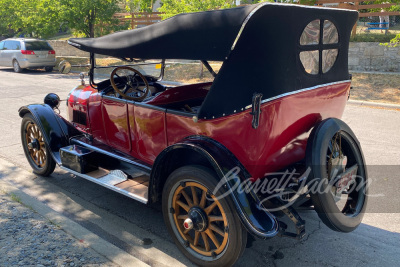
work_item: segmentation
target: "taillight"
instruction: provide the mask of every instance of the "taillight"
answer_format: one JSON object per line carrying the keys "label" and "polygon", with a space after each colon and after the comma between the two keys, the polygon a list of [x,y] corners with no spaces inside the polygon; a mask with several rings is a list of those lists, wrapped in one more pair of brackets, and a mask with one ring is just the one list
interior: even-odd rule
{"label": "taillight", "polygon": [[21,50],[21,53],[25,55],[34,55],[35,54],[34,51],[30,50]]}
{"label": "taillight", "polygon": [[55,53],[55,51],[54,50],[50,50],[49,49],[48,54],[50,54],[54,55]]}

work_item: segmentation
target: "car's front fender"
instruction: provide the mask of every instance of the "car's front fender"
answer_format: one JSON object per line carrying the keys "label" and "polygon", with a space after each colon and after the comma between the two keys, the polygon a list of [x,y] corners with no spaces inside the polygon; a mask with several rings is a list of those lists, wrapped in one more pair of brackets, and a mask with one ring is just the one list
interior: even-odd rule
{"label": "car's front fender", "polygon": [[69,145],[69,139],[70,137],[82,134],[81,132],[76,129],[73,125],[57,114],[54,111],[49,105],[45,104],[34,104],[30,105],[24,106],[19,109],[19,114],[22,118],[26,113],[31,113],[35,119],[44,136],[44,139],[49,149],[52,156],[57,164],[61,164],[59,149]]}
{"label": "car's front fender", "polygon": [[[233,200],[238,214],[243,224],[250,233],[262,238],[269,238],[274,236],[278,233],[279,227],[277,220],[271,213],[267,211],[256,194],[251,190],[246,191],[242,190],[238,190],[237,185],[251,178],[249,173],[235,156],[224,146],[215,140],[201,136],[191,136],[180,142],[165,149],[157,158],[153,166],[150,182],[150,198],[153,201],[157,200],[157,195],[162,191],[162,187],[171,169],[171,160],[175,162],[178,160],[185,163],[179,164],[202,164],[214,169],[220,180],[220,184],[224,186],[225,190],[230,193],[226,196]],[[194,157],[195,161],[190,161],[187,157]]]}

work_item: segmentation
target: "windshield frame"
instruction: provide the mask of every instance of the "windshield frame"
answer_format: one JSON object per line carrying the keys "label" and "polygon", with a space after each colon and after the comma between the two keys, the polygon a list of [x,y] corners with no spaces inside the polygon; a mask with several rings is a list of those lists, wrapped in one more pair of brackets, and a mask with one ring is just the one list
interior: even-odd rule
{"label": "windshield frame", "polygon": [[164,75],[165,64],[165,60],[161,60],[156,62],[140,63],[136,63],[132,64],[130,63],[135,61],[133,59],[129,60],[125,58],[117,58],[129,63],[127,64],[119,65],[101,66],[97,66],[96,63],[96,54],[94,53],[90,53],[90,68],[88,73],[89,75],[89,82],[91,87],[96,89],[98,85],[94,80],[95,73],[95,69],[100,69],[115,68],[125,66],[133,67],[135,66],[154,65],[161,64],[160,75],[157,77],[150,75],[146,75],[144,76],[151,77],[152,77],[158,81],[162,80],[162,79]]}

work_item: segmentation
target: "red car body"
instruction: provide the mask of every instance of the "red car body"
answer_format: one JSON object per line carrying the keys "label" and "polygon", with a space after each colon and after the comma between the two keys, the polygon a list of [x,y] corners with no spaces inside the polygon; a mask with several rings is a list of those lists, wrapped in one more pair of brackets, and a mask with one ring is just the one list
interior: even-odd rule
{"label": "red car body", "polygon": [[[86,125],[73,122],[76,127],[83,131],[93,135],[95,139],[132,156],[151,166],[159,154],[166,148],[190,136],[199,135],[210,137],[221,143],[235,155],[250,173],[254,179],[259,179],[286,166],[302,160],[305,156],[307,139],[313,127],[319,122],[328,118],[341,118],[349,95],[350,87],[350,81],[324,85],[301,92],[282,97],[262,104],[260,120],[263,122],[256,131],[251,126],[252,116],[248,110],[243,111],[221,118],[206,120],[199,119],[196,123],[190,117],[178,115],[131,103],[102,98],[99,92],[90,86],[76,88],[71,93],[68,100],[68,115],[72,122],[74,110],[82,112],[86,115]],[[207,94],[205,87],[209,87],[212,83],[195,85],[181,86],[166,91],[145,104],[155,106],[192,98]],[[236,138],[230,138],[234,132]]]}

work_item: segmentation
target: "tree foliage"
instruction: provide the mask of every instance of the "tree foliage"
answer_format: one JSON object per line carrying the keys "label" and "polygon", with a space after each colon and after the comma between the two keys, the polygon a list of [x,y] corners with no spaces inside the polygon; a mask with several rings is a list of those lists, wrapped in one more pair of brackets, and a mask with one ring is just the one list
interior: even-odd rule
{"label": "tree foliage", "polygon": [[235,6],[235,0],[163,0],[162,5],[158,10],[165,13],[161,16],[165,19],[181,13],[195,12],[216,9],[220,9],[227,8]]}
{"label": "tree foliage", "polygon": [[120,6],[121,0],[20,0],[16,1],[8,0],[0,0],[0,35],[8,35],[12,32],[18,35],[23,34],[28,34],[34,37],[46,38],[53,35],[59,31],[61,27],[66,26],[73,30],[74,34],[87,37],[92,37],[109,33],[109,32],[123,29],[126,25],[119,25],[119,21],[113,18],[113,14],[121,10]]}
{"label": "tree foliage", "polygon": [[153,7],[153,2],[154,4],[155,0],[125,0],[126,11],[131,12],[141,12],[139,11],[147,12],[151,12]]}
{"label": "tree foliage", "polygon": [[113,17],[113,14],[120,10],[118,3],[121,1],[115,0],[54,0],[59,1],[62,8],[60,15],[70,28],[75,30],[75,33],[87,37],[93,37],[100,34],[106,34],[113,30],[118,30],[118,26],[119,21]]}

